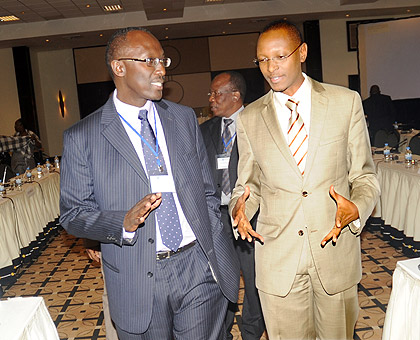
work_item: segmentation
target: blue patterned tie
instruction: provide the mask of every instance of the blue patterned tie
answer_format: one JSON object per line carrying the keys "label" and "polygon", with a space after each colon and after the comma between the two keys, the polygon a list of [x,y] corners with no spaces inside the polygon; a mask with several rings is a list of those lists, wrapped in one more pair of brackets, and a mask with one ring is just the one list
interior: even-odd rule
{"label": "blue patterned tie", "polygon": [[[224,128],[222,136],[223,140],[224,148],[224,153],[226,153],[230,156],[232,148],[233,142],[231,139],[231,135],[229,127],[233,122],[233,120],[231,119],[224,119]],[[229,170],[228,168],[222,170],[222,190],[227,196],[231,192],[230,183]]]}
{"label": "blue patterned tie", "polygon": [[[156,212],[156,216],[162,239],[163,244],[170,249],[174,251],[178,249],[183,237],[179,218],[175,203],[174,197],[172,192],[162,192],[162,201]],[[142,141],[143,150],[147,172],[149,176],[167,175],[168,173],[162,154],[159,147],[159,157],[161,167],[159,168],[157,159],[148,146]],[[140,110],[138,118],[141,120],[141,134],[151,147],[155,149],[156,141],[154,133],[147,119],[147,110]]]}

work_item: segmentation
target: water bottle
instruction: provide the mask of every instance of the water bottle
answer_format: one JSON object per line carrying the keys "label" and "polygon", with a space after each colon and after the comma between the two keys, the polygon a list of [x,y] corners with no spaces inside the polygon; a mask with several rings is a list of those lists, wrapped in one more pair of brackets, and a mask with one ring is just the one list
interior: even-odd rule
{"label": "water bottle", "polygon": [[25,172],[25,177],[26,177],[28,182],[32,182],[32,173],[30,167],[27,167],[26,171]]}
{"label": "water bottle", "polygon": [[405,165],[407,168],[411,167],[412,163],[412,153],[410,147],[406,147],[405,160]]}
{"label": "water bottle", "polygon": [[42,176],[42,167],[39,162],[38,164],[37,162],[37,178],[41,178]]}
{"label": "water bottle", "polygon": [[2,180],[0,180],[0,198],[4,196],[5,192],[5,187],[3,183],[2,184]]}
{"label": "water bottle", "polygon": [[47,169],[47,172],[49,172],[51,167],[51,163],[50,163],[49,159],[47,159],[45,165]]}
{"label": "water bottle", "polygon": [[393,125],[394,129],[397,130],[398,130],[398,123],[396,120]]}
{"label": "water bottle", "polygon": [[391,150],[389,146],[388,147],[388,143],[385,143],[383,152],[384,156],[384,160],[385,162],[389,162],[391,159]]}
{"label": "water bottle", "polygon": [[18,190],[22,190],[22,178],[21,178],[19,173],[16,173],[16,177],[15,184]]}
{"label": "water bottle", "polygon": [[60,162],[58,156],[55,156],[54,160],[55,168],[58,169],[60,168]]}

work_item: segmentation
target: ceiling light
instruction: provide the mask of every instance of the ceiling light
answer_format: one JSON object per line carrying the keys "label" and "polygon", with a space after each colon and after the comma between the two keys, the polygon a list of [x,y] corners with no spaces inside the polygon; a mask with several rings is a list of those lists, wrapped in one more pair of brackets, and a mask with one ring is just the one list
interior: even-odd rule
{"label": "ceiling light", "polygon": [[11,16],[2,16],[0,17],[0,21],[15,21],[20,20],[19,18],[13,15],[9,15]]}
{"label": "ceiling light", "polygon": [[122,7],[118,4],[116,5],[105,5],[104,7],[105,11],[109,12],[113,12],[122,10]]}
{"label": "ceiling light", "polygon": [[50,40],[48,39],[44,40],[47,42],[50,42]]}
{"label": "ceiling light", "polygon": [[228,25],[232,25],[232,22],[228,22]]}
{"label": "ceiling light", "polygon": [[165,30],[169,30],[169,28],[167,27],[165,27]]}
{"label": "ceiling light", "polygon": [[90,8],[91,6],[92,5],[88,4],[87,3],[86,8]]}
{"label": "ceiling light", "polygon": [[103,36],[102,32],[101,34],[99,34],[100,37],[104,37]]}
{"label": "ceiling light", "polygon": [[167,11],[167,9],[165,8],[163,8],[163,11]]}
{"label": "ceiling light", "polygon": [[347,14],[344,16],[349,17],[350,17],[350,14]]}
{"label": "ceiling light", "polygon": [[204,3],[222,3],[225,1],[223,0],[204,0]]}
{"label": "ceiling light", "polygon": [[409,9],[407,9],[407,13],[411,12],[411,10]]}

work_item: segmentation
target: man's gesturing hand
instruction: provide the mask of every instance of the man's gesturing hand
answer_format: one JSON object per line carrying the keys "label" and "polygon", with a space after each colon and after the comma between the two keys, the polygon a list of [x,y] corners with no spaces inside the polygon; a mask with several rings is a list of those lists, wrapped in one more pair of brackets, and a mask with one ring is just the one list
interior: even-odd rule
{"label": "man's gesturing hand", "polygon": [[142,224],[150,213],[152,211],[157,208],[160,204],[162,200],[161,193],[156,193],[152,194],[147,195],[129,210],[125,216],[123,224],[124,229],[128,232],[132,232],[136,231],[139,225]]}
{"label": "man's gesturing hand", "polygon": [[248,198],[250,194],[250,189],[247,185],[243,194],[238,199],[232,212],[232,216],[234,220],[233,223],[233,227],[237,227],[238,232],[243,240],[247,239],[249,243],[253,241],[253,237],[259,239],[263,244],[264,240],[263,237],[253,230],[248,219],[245,214],[245,203]]}
{"label": "man's gesturing hand", "polygon": [[335,225],[326,237],[321,241],[321,246],[324,247],[326,243],[330,240],[334,243],[336,243],[339,236],[343,227],[344,227],[353,221],[359,218],[359,214],[357,206],[352,202],[340,195],[335,192],[333,184],[330,188],[329,192],[331,196],[337,204],[337,209],[335,219]]}

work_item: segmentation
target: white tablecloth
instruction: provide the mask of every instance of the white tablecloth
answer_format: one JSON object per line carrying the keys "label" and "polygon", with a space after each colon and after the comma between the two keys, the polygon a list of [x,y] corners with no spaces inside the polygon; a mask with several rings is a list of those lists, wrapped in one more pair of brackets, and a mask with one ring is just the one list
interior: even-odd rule
{"label": "white tablecloth", "polygon": [[393,275],[393,285],[390,299],[388,304],[383,331],[382,340],[420,340],[420,258],[412,259],[398,262]]}
{"label": "white tablecloth", "polygon": [[0,301],[0,340],[60,340],[55,326],[42,297],[18,297],[2,301]]}
{"label": "white tablecloth", "polygon": [[20,249],[28,246],[31,242],[35,240],[39,233],[42,232],[45,226],[59,216],[59,173],[52,172],[39,179],[35,179],[33,183],[24,183],[21,191],[15,190],[11,191],[7,191],[5,198],[0,198],[0,269],[12,265],[12,260],[18,258],[20,254]]}
{"label": "white tablecloth", "polygon": [[[383,161],[383,156],[377,155],[374,157],[377,168],[378,179],[381,187],[381,195],[380,200],[373,213],[372,216],[376,217],[380,217],[384,220],[385,224],[390,225],[394,228],[403,232],[408,237],[413,237],[415,241],[420,241],[420,169],[417,165],[407,169],[403,163],[404,155],[399,154],[399,160],[387,163]],[[417,160],[420,156],[412,156]]]}

